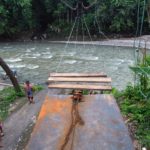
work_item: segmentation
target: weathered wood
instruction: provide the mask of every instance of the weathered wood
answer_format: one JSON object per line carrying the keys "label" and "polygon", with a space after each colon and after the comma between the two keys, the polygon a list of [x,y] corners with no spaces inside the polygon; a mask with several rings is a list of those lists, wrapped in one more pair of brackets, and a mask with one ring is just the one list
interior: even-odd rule
{"label": "weathered wood", "polygon": [[50,73],[50,77],[107,77],[107,75],[103,73]]}
{"label": "weathered wood", "polygon": [[78,84],[52,84],[48,85],[49,88],[64,89],[84,89],[99,90],[104,90],[102,91],[108,90],[112,90],[112,87],[107,85],[92,85],[86,84],[82,85]]}
{"label": "weathered wood", "polygon": [[51,82],[97,82],[106,83],[110,83],[111,82],[111,78],[101,77],[76,77],[78,78],[70,77],[49,77],[48,81]]}
{"label": "weathered wood", "polygon": [[[111,83],[111,78],[107,78],[107,75],[103,73],[51,73],[49,78],[48,81],[50,83],[48,87],[50,88],[59,89],[84,89],[99,90],[104,91],[113,89],[112,88],[108,83]],[[90,85],[92,84],[81,84],[73,83],[75,84],[70,83],[66,84],[56,83],[57,82],[84,82],[91,83],[89,82],[100,83],[106,83],[108,84],[106,85],[102,85],[97,84]]]}
{"label": "weathered wood", "polygon": [[5,86],[14,86],[12,84],[2,83],[0,83],[0,85]]}

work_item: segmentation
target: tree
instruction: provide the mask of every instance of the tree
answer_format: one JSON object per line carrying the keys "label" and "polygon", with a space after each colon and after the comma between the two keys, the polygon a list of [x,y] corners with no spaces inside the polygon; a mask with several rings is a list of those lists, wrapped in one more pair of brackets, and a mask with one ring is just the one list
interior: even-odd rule
{"label": "tree", "polygon": [[[121,33],[130,34],[128,33],[134,34],[137,27],[137,22],[143,22],[143,26],[145,33],[149,33],[148,28],[149,30],[148,23],[150,26],[150,0],[91,0],[0,0],[0,37],[13,37],[18,34],[25,31],[29,31],[33,30],[34,32],[32,37],[36,37],[40,39],[42,38],[42,34],[47,32],[48,33],[53,34],[53,32],[63,35],[64,33],[68,35],[73,22],[77,15],[77,11],[69,8],[77,8],[77,3],[82,2],[84,6],[78,5],[79,8],[86,10],[82,13],[84,13],[87,24],[90,32],[95,35],[98,31],[96,25],[98,21],[101,31],[109,34],[112,33]],[[78,29],[82,29],[81,23]],[[147,15],[142,14],[146,13],[147,11]],[[96,5],[93,3],[96,2]],[[142,20],[142,16],[144,17]],[[82,34],[82,32],[79,33]]]}
{"label": "tree", "polygon": [[48,16],[46,10],[45,4],[44,1],[40,0],[32,0],[32,8],[34,23],[35,29],[33,34],[35,34],[31,36],[34,36],[32,37],[37,36],[40,40],[42,33],[44,33],[47,28],[48,22],[47,18]]}
{"label": "tree", "polygon": [[147,11],[148,17],[149,27],[150,25],[150,0],[147,5]]}
{"label": "tree", "polygon": [[13,73],[9,67],[1,57],[0,58],[0,65],[4,70],[10,79],[14,87],[16,92],[18,93],[21,92],[21,89],[16,78],[14,77]]}
{"label": "tree", "polygon": [[21,31],[30,30],[32,24],[31,19],[32,15],[31,8],[31,0],[17,0],[19,1],[11,0],[1,0],[0,3],[0,35],[7,38],[12,38],[16,33],[20,33]]}

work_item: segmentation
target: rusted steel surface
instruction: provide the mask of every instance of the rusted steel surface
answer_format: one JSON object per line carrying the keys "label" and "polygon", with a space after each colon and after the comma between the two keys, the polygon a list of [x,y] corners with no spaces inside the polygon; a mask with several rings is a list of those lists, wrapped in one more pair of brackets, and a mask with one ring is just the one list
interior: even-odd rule
{"label": "rusted steel surface", "polygon": [[107,77],[107,75],[103,73],[50,73],[50,76],[53,77]]}
{"label": "rusted steel surface", "polygon": [[112,90],[112,87],[109,85],[97,85],[83,84],[71,84],[67,83],[69,84],[52,83],[53,84],[49,84],[48,87],[49,88],[56,89],[54,88],[59,89],[86,89],[99,90],[108,91]]}
{"label": "rusted steel surface", "polygon": [[39,115],[38,120],[31,136],[31,138],[28,145],[27,144],[26,150],[58,150],[60,147],[60,141],[62,141],[64,140],[64,136],[67,131],[68,130],[71,118],[70,111],[71,113],[72,103],[70,99],[71,98],[66,98],[66,96],[54,96],[50,97],[46,97],[46,99],[42,107]]}
{"label": "rusted steel surface", "polygon": [[106,77],[108,78],[104,77],[75,77],[77,78],[71,77],[66,77],[68,78],[62,77],[49,77],[48,80],[50,82],[97,82],[106,83],[110,83],[111,82],[111,78],[109,77],[110,78]]}
{"label": "rusted steel surface", "polygon": [[85,123],[84,127],[78,128],[77,127],[74,139],[74,150],[85,150],[132,150],[134,149],[132,143],[131,139],[130,139],[128,131],[124,123],[118,107],[113,97],[109,95],[96,95],[94,96],[89,96],[85,98],[85,102],[81,103],[79,106],[79,111]]}
{"label": "rusted steel surface", "polygon": [[33,132],[30,140],[25,150],[132,150],[134,149],[126,127],[124,123],[117,105],[115,101],[112,96],[108,95],[99,95],[83,96],[83,102],[74,105],[71,100],[71,96],[52,96],[48,95],[43,105],[36,125]]}

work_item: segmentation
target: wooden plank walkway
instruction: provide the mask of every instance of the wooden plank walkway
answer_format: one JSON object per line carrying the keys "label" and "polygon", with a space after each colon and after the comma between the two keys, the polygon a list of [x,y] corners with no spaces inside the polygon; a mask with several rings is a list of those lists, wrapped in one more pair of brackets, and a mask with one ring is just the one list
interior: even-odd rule
{"label": "wooden plank walkway", "polygon": [[[111,78],[107,77],[107,75],[103,73],[50,73],[50,77],[48,79],[48,83],[49,83],[48,87],[52,89],[52,88],[57,89],[84,89],[95,90],[106,91],[110,91],[112,88],[110,84],[111,84]],[[63,83],[62,85],[62,82],[66,82],[68,83]],[[73,83],[74,82],[76,83]]]}
{"label": "wooden plank walkway", "polygon": [[0,91],[7,87],[12,87],[14,85],[5,83],[1,82],[3,83],[0,83]]}
{"label": "wooden plank walkway", "polygon": [[103,73],[50,73],[50,76],[53,77],[107,77],[107,75]]}
{"label": "wooden plank walkway", "polygon": [[[47,95],[47,96],[39,114],[39,116],[36,124],[28,144],[26,148],[28,150],[134,150],[132,142],[127,129],[125,125],[115,100],[112,96],[108,95],[98,95],[84,96],[83,98],[84,102],[78,104],[79,113],[82,119],[83,123],[76,126],[69,138],[65,138],[71,130],[70,126],[72,122],[72,103],[71,96],[59,95]],[[66,146],[63,148],[63,144],[67,142]]]}
{"label": "wooden plank walkway", "polygon": [[108,78],[103,77],[99,78],[101,77],[89,77],[91,78],[85,77],[80,78],[82,77],[75,78],[73,77],[49,77],[48,80],[50,82],[94,82],[107,83],[111,83],[111,78],[106,77]]}
{"label": "wooden plank walkway", "polygon": [[107,85],[91,85],[87,84],[83,85],[79,84],[59,84],[55,83],[57,84],[53,83],[55,84],[50,84],[49,83],[48,88],[57,89],[85,89],[89,90],[87,89],[93,90],[97,90],[108,91],[112,90],[112,87]]}
{"label": "wooden plank walkway", "polygon": [[2,83],[0,83],[0,85],[5,86],[14,86],[12,84]]}

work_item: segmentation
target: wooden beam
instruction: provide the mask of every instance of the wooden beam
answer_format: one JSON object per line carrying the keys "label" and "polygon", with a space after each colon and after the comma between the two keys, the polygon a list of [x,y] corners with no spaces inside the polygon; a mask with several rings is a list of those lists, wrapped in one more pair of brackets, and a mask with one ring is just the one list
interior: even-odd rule
{"label": "wooden beam", "polygon": [[71,77],[49,77],[48,81],[51,82],[97,82],[106,83],[110,83],[111,82],[111,78],[110,78],[106,77],[108,78],[104,77],[78,77],[80,78],[76,77],[77,78]]}
{"label": "wooden beam", "polygon": [[0,85],[5,86],[14,86],[12,84],[2,83],[0,83]]}
{"label": "wooden beam", "polygon": [[84,89],[99,90],[103,90],[104,91],[109,90],[109,91],[113,88],[111,86],[101,85],[92,85],[86,84],[82,85],[78,84],[51,84],[47,87],[52,88],[56,89],[54,88],[59,89]]}
{"label": "wooden beam", "polygon": [[107,75],[103,73],[50,73],[50,77],[107,77]]}

